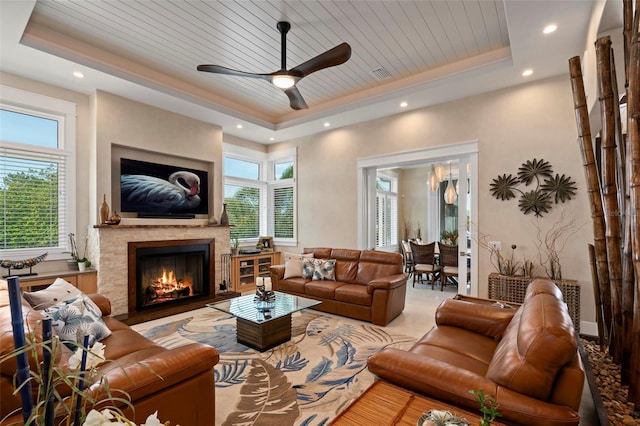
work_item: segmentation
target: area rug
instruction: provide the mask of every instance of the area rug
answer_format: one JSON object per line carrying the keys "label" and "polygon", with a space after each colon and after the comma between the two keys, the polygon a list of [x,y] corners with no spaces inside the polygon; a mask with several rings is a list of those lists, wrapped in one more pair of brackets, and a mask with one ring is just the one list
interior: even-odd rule
{"label": "area rug", "polygon": [[311,310],[304,310],[293,315],[291,341],[262,353],[237,343],[235,318],[209,308],[204,308],[187,313],[136,325],[134,329],[163,347],[175,348],[195,341],[215,347],[220,353],[220,362],[215,367],[216,407],[215,425],[325,425],[372,383],[375,377],[366,368],[366,361],[369,356],[388,346],[407,349],[416,341],[414,337],[394,334],[383,327]]}

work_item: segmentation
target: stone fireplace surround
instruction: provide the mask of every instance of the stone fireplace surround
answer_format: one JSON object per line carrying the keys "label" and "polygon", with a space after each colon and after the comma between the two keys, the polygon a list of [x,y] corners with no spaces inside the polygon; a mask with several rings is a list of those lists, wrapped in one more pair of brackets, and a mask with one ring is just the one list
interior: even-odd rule
{"label": "stone fireplace surround", "polygon": [[137,225],[130,225],[96,225],[89,229],[88,250],[90,260],[97,271],[97,282],[98,292],[110,299],[112,308],[112,315],[128,315],[128,243],[133,242],[166,240],[207,239],[215,239],[215,276],[216,290],[221,276],[220,254],[230,253],[230,238],[228,226],[195,225],[155,225],[151,224]]}

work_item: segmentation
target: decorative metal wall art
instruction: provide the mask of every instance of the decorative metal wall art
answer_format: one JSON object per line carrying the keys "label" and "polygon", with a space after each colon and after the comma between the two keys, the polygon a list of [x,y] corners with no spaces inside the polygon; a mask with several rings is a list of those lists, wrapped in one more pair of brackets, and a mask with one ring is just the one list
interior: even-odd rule
{"label": "decorative metal wall art", "polygon": [[[571,177],[554,173],[550,163],[542,159],[538,160],[534,158],[521,165],[516,176],[504,174],[493,179],[490,185],[492,195],[499,200],[506,201],[516,197],[516,192],[520,194],[519,207],[524,214],[534,213],[537,217],[542,217],[543,213],[548,213],[554,204],[563,203],[571,199],[575,194],[577,189]],[[535,188],[530,190],[521,190],[516,187],[521,183],[528,186],[535,182]]]}

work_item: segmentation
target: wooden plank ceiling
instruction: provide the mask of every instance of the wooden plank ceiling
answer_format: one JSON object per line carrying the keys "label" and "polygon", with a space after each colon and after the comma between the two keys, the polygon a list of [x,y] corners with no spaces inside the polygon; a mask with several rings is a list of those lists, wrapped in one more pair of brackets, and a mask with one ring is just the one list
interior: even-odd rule
{"label": "wooden plank ceiling", "polygon": [[196,65],[207,63],[255,73],[268,73],[280,69],[280,37],[275,24],[280,20],[288,20],[292,26],[287,38],[287,68],[291,68],[343,42],[351,44],[353,57],[345,64],[317,72],[299,82],[298,87],[310,108],[384,84],[509,46],[503,0],[427,1],[388,0],[326,1],[156,1],[38,0],[30,21],[171,76],[190,83],[263,114],[275,117],[291,113],[287,97],[267,81],[197,72]]}

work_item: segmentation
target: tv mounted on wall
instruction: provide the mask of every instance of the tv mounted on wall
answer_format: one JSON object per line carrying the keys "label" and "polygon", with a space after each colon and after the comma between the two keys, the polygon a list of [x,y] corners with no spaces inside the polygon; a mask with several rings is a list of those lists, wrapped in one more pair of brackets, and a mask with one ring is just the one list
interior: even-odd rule
{"label": "tv mounted on wall", "polygon": [[193,218],[197,214],[208,215],[208,171],[163,164],[159,164],[137,160],[121,158],[120,163],[120,178],[121,212],[138,213],[138,217],[168,217]]}

